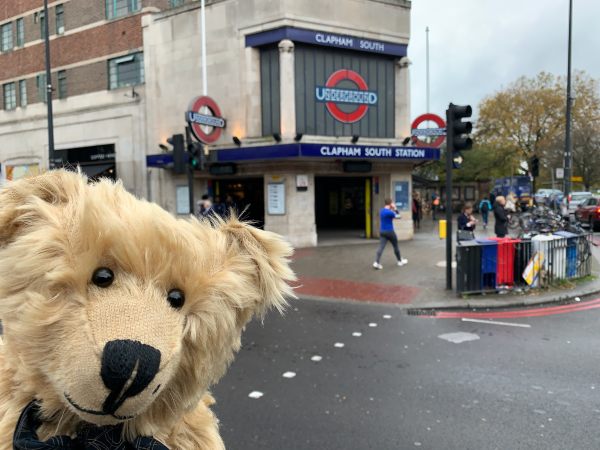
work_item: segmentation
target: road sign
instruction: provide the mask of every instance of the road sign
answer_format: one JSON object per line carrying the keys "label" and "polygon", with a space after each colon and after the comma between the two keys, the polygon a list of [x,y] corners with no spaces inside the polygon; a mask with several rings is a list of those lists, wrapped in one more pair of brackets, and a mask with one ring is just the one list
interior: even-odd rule
{"label": "road sign", "polygon": [[577,182],[582,183],[583,181],[583,177],[581,176],[572,176],[571,179],[572,182]]}
{"label": "road sign", "polygon": [[[446,133],[446,123],[441,117],[434,114],[429,113],[418,116],[413,122],[411,126],[411,133],[413,144],[419,147],[432,147],[439,148],[445,139]],[[423,123],[428,121],[434,122],[439,127],[435,128],[417,128]],[[419,137],[429,137],[432,136],[438,136],[433,142],[429,143],[426,141],[420,139]]]}
{"label": "road sign", "polygon": [[555,171],[556,175],[556,179],[561,180],[559,179],[564,179],[564,168],[556,168]]}

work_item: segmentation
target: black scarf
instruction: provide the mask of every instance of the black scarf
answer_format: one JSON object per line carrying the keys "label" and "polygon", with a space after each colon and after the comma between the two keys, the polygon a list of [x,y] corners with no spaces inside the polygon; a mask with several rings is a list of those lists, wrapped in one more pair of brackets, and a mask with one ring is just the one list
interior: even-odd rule
{"label": "black scarf", "polygon": [[132,442],[124,441],[122,437],[122,425],[100,427],[87,424],[78,431],[76,438],[72,438],[68,436],[55,436],[44,442],[38,439],[37,430],[42,423],[39,416],[39,406],[36,402],[32,402],[25,408],[20,417],[13,438],[14,450],[169,450],[166,446],[151,437],[138,437]]}

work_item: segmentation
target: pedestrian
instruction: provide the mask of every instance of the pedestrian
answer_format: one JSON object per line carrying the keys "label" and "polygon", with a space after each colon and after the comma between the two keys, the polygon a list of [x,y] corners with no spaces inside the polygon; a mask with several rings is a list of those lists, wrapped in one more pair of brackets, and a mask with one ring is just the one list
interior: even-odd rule
{"label": "pedestrian", "polygon": [[237,205],[232,196],[233,195],[227,194],[225,200],[225,206],[226,214],[228,215],[232,213],[232,210],[234,215],[238,215],[238,209]]}
{"label": "pedestrian", "polygon": [[506,200],[503,196],[497,196],[493,209],[495,221],[495,233],[497,237],[501,238],[505,237],[508,233],[508,229],[507,225],[508,221],[507,215],[505,210]]}
{"label": "pedestrian", "polygon": [[200,202],[198,202],[199,207],[198,216],[200,218],[204,218],[208,217],[215,212],[212,206],[212,202],[210,196],[206,194],[204,195],[203,195]]}
{"label": "pedestrian", "polygon": [[225,204],[221,201],[221,197],[218,195],[216,195],[212,207],[215,213],[219,216],[223,218],[225,218],[227,214],[227,210]]}
{"label": "pedestrian", "polygon": [[422,207],[420,197],[416,191],[414,194],[413,192],[412,209],[412,214],[413,224],[416,229],[420,229],[420,223],[422,215]]}
{"label": "pedestrian", "polygon": [[474,232],[476,225],[477,221],[474,217],[472,213],[473,213],[473,207],[471,203],[467,201],[463,206],[461,213],[458,217],[458,230]]}
{"label": "pedestrian", "polygon": [[433,193],[432,196],[432,220],[435,221],[436,219],[436,212],[437,212],[440,205],[440,199],[437,193]]}
{"label": "pedestrian", "polygon": [[489,217],[489,213],[492,209],[492,205],[488,199],[484,197],[480,202],[479,207],[480,212],[482,217],[483,224],[483,228],[487,230],[488,221]]}
{"label": "pedestrian", "polygon": [[384,249],[388,241],[391,243],[397,260],[397,265],[400,266],[407,264],[408,260],[401,257],[396,234],[393,227],[393,220],[400,217],[395,205],[391,198],[385,198],[385,206],[380,211],[380,240],[379,247],[376,253],[376,259],[372,266],[377,270],[381,270],[383,267],[380,263],[380,259]]}

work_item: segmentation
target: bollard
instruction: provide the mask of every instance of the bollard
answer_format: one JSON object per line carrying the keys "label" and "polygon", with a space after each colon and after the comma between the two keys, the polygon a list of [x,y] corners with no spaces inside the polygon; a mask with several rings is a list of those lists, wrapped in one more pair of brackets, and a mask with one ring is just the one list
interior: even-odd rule
{"label": "bollard", "polygon": [[446,237],[446,229],[447,231],[446,225],[447,221],[445,220],[440,220],[438,221],[439,225],[439,238],[441,239],[445,239]]}

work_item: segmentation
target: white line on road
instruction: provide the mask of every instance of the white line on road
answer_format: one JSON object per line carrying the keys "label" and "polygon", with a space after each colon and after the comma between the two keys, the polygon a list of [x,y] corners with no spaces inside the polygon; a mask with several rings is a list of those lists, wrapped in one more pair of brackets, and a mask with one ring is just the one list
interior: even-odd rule
{"label": "white line on road", "polygon": [[485,323],[497,325],[509,326],[527,328],[531,328],[531,325],[527,324],[513,323],[496,321],[466,318],[461,318],[462,321],[467,322]]}

